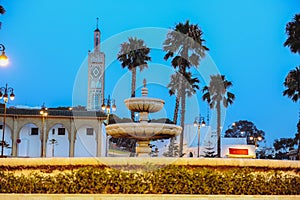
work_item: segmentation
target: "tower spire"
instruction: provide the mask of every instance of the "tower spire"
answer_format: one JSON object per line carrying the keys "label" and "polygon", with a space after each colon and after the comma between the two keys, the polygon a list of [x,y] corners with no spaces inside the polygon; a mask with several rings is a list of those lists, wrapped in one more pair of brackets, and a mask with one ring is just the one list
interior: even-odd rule
{"label": "tower spire", "polygon": [[100,51],[100,30],[98,29],[98,25],[99,19],[97,16],[96,21],[96,28],[94,32],[94,50],[96,51]]}
{"label": "tower spire", "polygon": [[96,21],[96,29],[98,29],[98,25],[99,19],[97,16]]}

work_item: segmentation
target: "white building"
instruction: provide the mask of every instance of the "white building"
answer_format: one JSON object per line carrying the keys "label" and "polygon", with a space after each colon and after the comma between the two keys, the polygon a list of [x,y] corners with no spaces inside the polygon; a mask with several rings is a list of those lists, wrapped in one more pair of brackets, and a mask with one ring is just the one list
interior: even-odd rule
{"label": "white building", "polygon": [[99,112],[85,111],[48,110],[48,116],[43,118],[37,109],[24,109],[8,108],[6,115],[5,130],[4,128],[3,117],[4,119],[3,111],[0,107],[0,133],[2,136],[4,131],[4,141],[9,145],[9,149],[5,146],[3,156],[24,157],[98,157],[105,156],[106,152],[106,133],[103,121],[107,118],[104,114]]}
{"label": "white building", "polygon": [[[198,127],[196,127],[192,124],[186,124],[184,130],[184,134],[183,153],[184,153],[186,157],[198,157]],[[206,126],[204,127],[200,127],[200,131],[199,150],[199,157],[203,157],[206,153],[208,151],[208,147],[211,146],[215,147],[216,141],[216,137],[211,130],[211,126]]]}
{"label": "white building", "polygon": [[255,149],[256,151],[255,145],[248,145],[247,142],[247,138],[221,138],[221,157],[238,158],[256,158],[256,154]]}
{"label": "white building", "polygon": [[[221,157],[226,158],[226,157],[237,158],[255,158],[256,156],[255,149],[255,145],[247,145],[247,138],[227,138],[221,137]],[[196,127],[192,124],[186,124],[184,130],[184,137],[183,152],[185,157],[198,157],[198,127]],[[212,152],[217,153],[217,137],[216,132],[212,130],[210,126],[202,127],[200,129],[199,157],[204,157],[208,152]],[[177,140],[179,142],[179,135]]]}

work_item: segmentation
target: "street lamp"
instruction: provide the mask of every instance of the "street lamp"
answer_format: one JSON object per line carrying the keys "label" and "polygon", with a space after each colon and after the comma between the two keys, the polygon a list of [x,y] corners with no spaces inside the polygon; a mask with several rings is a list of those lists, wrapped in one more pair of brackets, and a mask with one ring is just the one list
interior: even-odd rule
{"label": "street lamp", "polygon": [[0,66],[4,66],[8,65],[8,62],[9,64],[8,58],[5,54],[5,46],[2,44],[0,44],[0,49],[1,53],[0,58]]}
{"label": "street lamp", "polygon": [[[111,99],[109,94],[108,97],[109,98],[105,98],[101,107],[103,111],[107,113],[107,118],[106,122],[107,121],[106,125],[110,124],[109,123],[109,118],[111,111],[112,109],[112,111],[116,111],[116,108],[115,99]],[[106,148],[105,155],[107,158],[108,153],[109,143],[108,137],[106,134]]]}
{"label": "street lamp", "polygon": [[[108,118],[106,119],[109,120],[109,113],[110,115],[112,109],[112,111],[116,111],[116,108],[115,99],[111,99],[109,94],[108,97],[109,98],[105,98],[101,107],[103,111],[107,113],[108,117],[107,115]],[[107,121],[107,125],[109,122],[110,121]]]}
{"label": "street lamp", "polygon": [[40,115],[42,116],[42,122],[41,137],[42,140],[41,145],[41,157],[45,157],[46,155],[45,149],[45,145],[46,141],[45,140],[46,138],[44,134],[45,130],[43,129],[45,129],[44,125],[45,117],[49,116],[48,115],[47,109],[48,110],[45,106],[45,104],[43,104],[40,111]]}
{"label": "street lamp", "polygon": [[199,118],[197,117],[195,118],[194,125],[196,127],[198,127],[198,133],[197,131],[198,135],[198,148],[197,157],[200,157],[200,132],[201,126],[204,127],[206,126],[206,124],[204,120],[204,117],[199,116]]}
{"label": "street lamp", "polygon": [[248,138],[252,141],[254,141],[255,148],[257,149],[258,148],[257,141],[261,141],[263,138],[260,136],[255,136],[257,137],[251,136]]}
{"label": "street lamp", "polygon": [[[4,111],[3,128],[2,136],[1,147],[1,157],[5,156],[4,155],[5,138],[5,134],[6,118],[6,105],[9,99],[12,100],[14,100],[15,96],[13,91],[14,89],[10,87],[6,84],[6,86],[0,88],[0,99],[3,99],[4,103]],[[10,93],[10,95],[7,94]]]}

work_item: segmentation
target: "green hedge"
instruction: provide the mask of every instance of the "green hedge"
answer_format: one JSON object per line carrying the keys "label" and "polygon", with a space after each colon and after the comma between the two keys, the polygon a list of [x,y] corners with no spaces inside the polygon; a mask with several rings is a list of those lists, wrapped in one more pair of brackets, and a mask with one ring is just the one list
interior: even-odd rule
{"label": "green hedge", "polygon": [[48,174],[36,172],[26,176],[22,174],[18,176],[11,172],[0,170],[0,193],[86,193],[91,194],[100,193],[117,194],[115,193],[132,194],[226,194],[239,195],[243,194],[248,195],[300,195],[300,176],[295,173],[287,173],[280,171],[269,170],[265,172],[247,168],[220,169],[206,168],[201,167],[197,168],[190,168],[186,166],[169,166],[153,170],[144,170],[126,171],[109,168],[84,167],[68,171]]}

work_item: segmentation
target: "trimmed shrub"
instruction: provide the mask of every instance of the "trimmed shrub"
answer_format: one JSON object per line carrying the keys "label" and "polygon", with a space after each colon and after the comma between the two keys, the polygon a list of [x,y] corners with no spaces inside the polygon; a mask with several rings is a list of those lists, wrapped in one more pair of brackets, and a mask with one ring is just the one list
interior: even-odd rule
{"label": "trimmed shrub", "polygon": [[119,193],[126,194],[201,194],[206,195],[213,194],[242,195],[300,195],[300,177],[298,173],[275,170],[262,171],[251,168],[246,168],[218,169],[201,167],[175,166],[170,166],[159,168],[155,170],[142,170],[138,169],[127,171],[119,170],[107,167],[81,167],[77,169],[66,170],[53,173],[35,172],[25,176],[24,174],[17,175],[9,171],[0,170],[0,193],[68,193],[101,194],[115,194]]}

